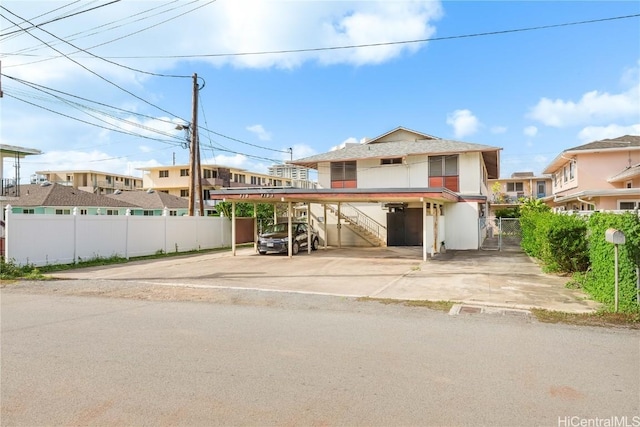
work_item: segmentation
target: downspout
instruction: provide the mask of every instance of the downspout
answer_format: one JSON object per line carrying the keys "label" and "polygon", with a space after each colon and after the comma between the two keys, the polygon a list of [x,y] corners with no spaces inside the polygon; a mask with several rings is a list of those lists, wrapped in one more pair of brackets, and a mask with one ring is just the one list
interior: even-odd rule
{"label": "downspout", "polygon": [[577,197],[577,200],[582,203],[584,203],[588,205],[592,205],[594,207],[594,211],[596,207],[596,204],[591,202],[586,201],[582,199],[579,197]]}

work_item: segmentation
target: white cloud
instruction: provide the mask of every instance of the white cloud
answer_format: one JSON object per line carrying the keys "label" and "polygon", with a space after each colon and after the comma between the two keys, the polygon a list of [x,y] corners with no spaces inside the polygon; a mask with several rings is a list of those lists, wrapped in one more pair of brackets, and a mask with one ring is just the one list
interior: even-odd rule
{"label": "white cloud", "polygon": [[489,130],[494,134],[503,134],[507,132],[508,128],[504,126],[494,126]]}
{"label": "white cloud", "polygon": [[271,140],[271,133],[266,131],[262,125],[258,124],[250,126],[249,125],[246,129],[251,132],[255,134],[259,139],[263,141],[267,141]]}
{"label": "white cloud", "polygon": [[579,132],[578,137],[581,141],[588,142],[597,141],[605,139],[614,138],[625,135],[640,135],[640,123],[634,125],[626,126],[622,126],[614,124],[606,126],[589,126],[584,128]]}
{"label": "white cloud", "polygon": [[636,85],[623,93],[611,94],[606,92],[592,91],[586,93],[576,102],[570,100],[566,101],[561,99],[552,100],[548,98],[542,98],[530,111],[526,116],[531,119],[536,120],[545,125],[559,128],[577,125],[590,124],[604,124],[625,119],[632,119],[637,120],[640,114],[640,85]]}
{"label": "white cloud", "polygon": [[538,128],[535,126],[527,126],[523,131],[523,133],[527,136],[532,137],[536,136],[538,132]]}
{"label": "white cloud", "polygon": [[477,117],[476,118],[470,110],[465,109],[461,110],[456,110],[447,116],[447,124],[453,127],[455,138],[461,138],[475,133],[479,130],[480,123]]}
{"label": "white cloud", "polygon": [[364,138],[358,139],[354,137],[350,137],[346,139],[342,142],[342,143],[336,146],[332,146],[329,151],[333,151],[345,148],[347,145],[354,144],[363,144],[367,142],[369,138]]}

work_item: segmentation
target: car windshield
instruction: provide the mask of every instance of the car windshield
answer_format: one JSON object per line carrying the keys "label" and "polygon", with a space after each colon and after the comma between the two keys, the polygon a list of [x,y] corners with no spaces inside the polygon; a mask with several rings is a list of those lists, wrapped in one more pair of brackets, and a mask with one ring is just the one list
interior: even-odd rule
{"label": "car windshield", "polygon": [[266,227],[264,232],[267,233],[278,233],[287,232],[288,228],[288,224],[284,223],[278,223],[280,224],[276,224]]}

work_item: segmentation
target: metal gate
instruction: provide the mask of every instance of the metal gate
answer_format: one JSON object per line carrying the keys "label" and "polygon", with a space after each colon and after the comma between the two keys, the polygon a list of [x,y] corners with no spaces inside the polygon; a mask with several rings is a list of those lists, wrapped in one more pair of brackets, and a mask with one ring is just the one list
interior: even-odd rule
{"label": "metal gate", "polygon": [[479,230],[481,243],[480,248],[486,250],[514,250],[521,251],[520,245],[522,236],[520,224],[520,220],[516,218],[484,217],[479,218],[480,224]]}

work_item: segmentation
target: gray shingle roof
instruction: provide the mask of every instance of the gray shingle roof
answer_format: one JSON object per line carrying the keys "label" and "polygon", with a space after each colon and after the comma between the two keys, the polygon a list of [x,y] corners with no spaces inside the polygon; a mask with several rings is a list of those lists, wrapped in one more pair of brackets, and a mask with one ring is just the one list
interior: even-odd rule
{"label": "gray shingle roof", "polygon": [[606,181],[610,182],[618,182],[630,179],[637,176],[640,176],[640,164],[637,164],[627,168],[621,172],[613,176]]}
{"label": "gray shingle roof", "polygon": [[20,185],[20,196],[14,201],[9,204],[22,206],[67,207],[136,207],[132,204],[115,200],[102,195],[95,194],[70,187],[53,183],[45,186],[36,184]]}
{"label": "gray shingle roof", "polygon": [[166,207],[170,209],[188,208],[189,204],[188,200],[184,198],[157,191],[150,192],[144,191],[123,191],[119,194],[113,194],[107,195],[107,197],[116,200],[123,201],[144,209],[162,209]]}
{"label": "gray shingle roof", "polygon": [[616,138],[610,139],[606,139],[592,142],[565,150],[566,151],[592,150],[603,149],[625,148],[630,147],[640,147],[640,136],[636,135],[626,135]]}
{"label": "gray shingle roof", "polygon": [[400,157],[409,155],[426,154],[442,154],[468,152],[499,151],[502,148],[478,144],[457,141],[440,139],[435,139],[431,140],[407,141],[387,142],[389,143],[377,142],[372,144],[366,143],[353,146],[348,146],[344,148],[296,160],[290,163],[306,166],[328,161],[342,161],[367,159]]}

